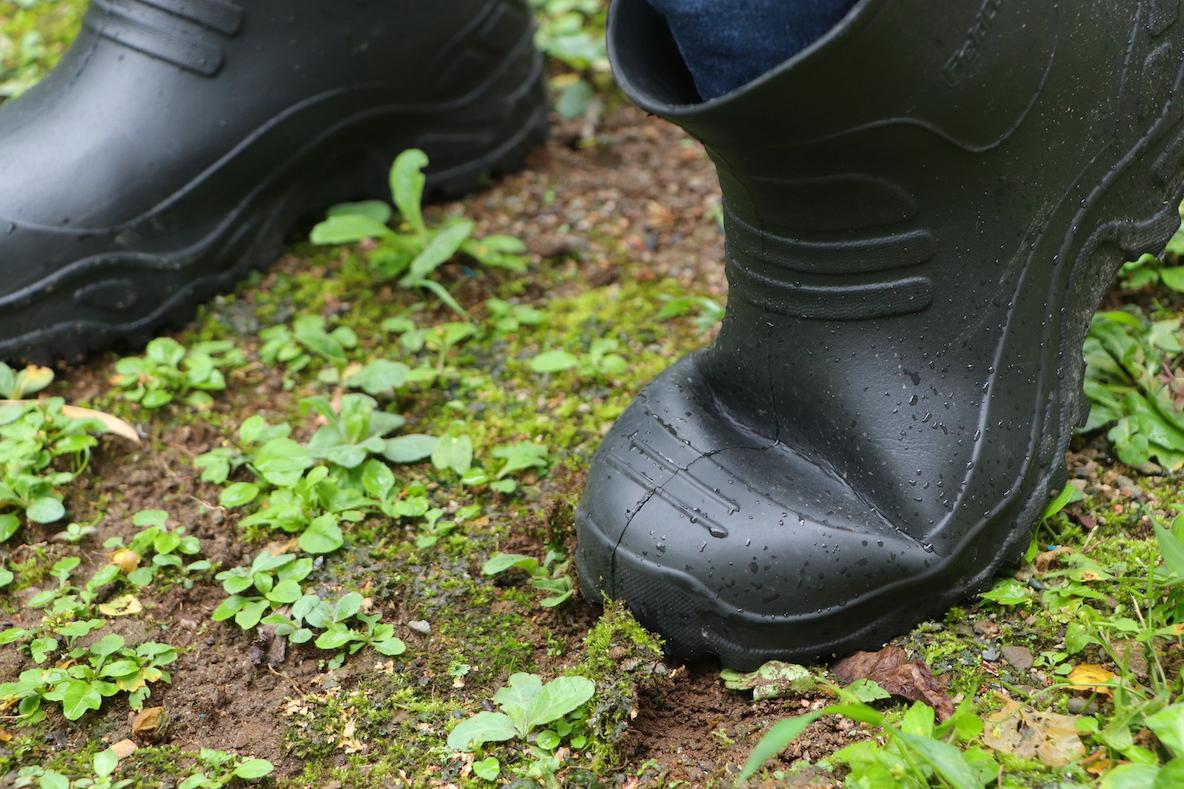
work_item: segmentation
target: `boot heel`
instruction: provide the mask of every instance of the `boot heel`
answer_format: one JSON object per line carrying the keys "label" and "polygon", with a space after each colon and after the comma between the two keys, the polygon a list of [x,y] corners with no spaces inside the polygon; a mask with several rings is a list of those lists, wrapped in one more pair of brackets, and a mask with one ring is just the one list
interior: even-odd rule
{"label": "boot heel", "polygon": [[[524,96],[513,104],[495,138],[495,144],[464,161],[441,168],[434,166],[428,169],[426,191],[428,199],[433,201],[457,199],[482,189],[495,179],[522,171],[531,152],[545,143],[549,132],[548,108],[545,86],[541,73]],[[427,140],[423,148],[431,156],[432,142]]]}
{"label": "boot heel", "polygon": [[450,109],[438,116],[438,122],[420,138],[418,145],[432,159],[427,174],[427,195],[432,200],[455,199],[479,190],[498,177],[513,174],[522,170],[531,151],[545,142],[548,132],[548,100],[543,56],[533,47],[534,26],[530,25],[513,51],[495,67],[491,86],[481,91],[478,101],[463,108]]}

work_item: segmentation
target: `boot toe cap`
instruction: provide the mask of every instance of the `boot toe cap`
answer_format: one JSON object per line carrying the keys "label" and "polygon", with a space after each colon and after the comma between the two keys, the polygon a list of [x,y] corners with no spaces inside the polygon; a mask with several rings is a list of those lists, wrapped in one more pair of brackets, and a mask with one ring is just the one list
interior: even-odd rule
{"label": "boot toe cap", "polygon": [[671,652],[684,658],[716,653],[731,665],[747,665],[774,657],[800,659],[825,654],[829,645],[852,637],[850,610],[882,598],[895,584],[922,576],[938,559],[930,549],[893,527],[835,474],[797,450],[755,434],[732,422],[700,385],[694,358],[682,361],[651,385],[615,426],[594,462],[585,496],[577,514],[580,542],[578,560],[585,592],[623,599],[643,623],[664,634]]}

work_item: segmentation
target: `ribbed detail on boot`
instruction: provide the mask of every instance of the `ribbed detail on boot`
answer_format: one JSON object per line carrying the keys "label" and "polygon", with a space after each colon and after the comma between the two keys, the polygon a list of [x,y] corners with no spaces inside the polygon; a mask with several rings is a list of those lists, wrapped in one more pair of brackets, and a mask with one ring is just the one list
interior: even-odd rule
{"label": "ribbed detail on boot", "polygon": [[224,39],[238,33],[243,21],[243,9],[227,0],[93,0],[84,22],[86,27],[102,37],[141,53],[207,77],[215,76],[225,63]]}

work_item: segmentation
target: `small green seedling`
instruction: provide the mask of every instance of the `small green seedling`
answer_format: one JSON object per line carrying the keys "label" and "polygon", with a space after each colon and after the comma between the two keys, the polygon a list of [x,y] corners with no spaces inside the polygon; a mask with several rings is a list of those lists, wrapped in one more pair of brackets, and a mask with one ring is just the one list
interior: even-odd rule
{"label": "small green seedling", "polygon": [[420,304],[413,308],[382,322],[382,330],[399,335],[400,346],[411,355],[418,355],[427,350],[435,355],[434,364],[428,359],[408,370],[406,382],[410,384],[430,384],[440,381],[449,381],[460,377],[460,371],[450,363],[454,350],[462,346],[470,339],[482,335],[482,327],[470,322],[453,321],[424,328],[418,327],[410,315],[417,311]]}
{"label": "small green seedling", "polygon": [[546,320],[546,313],[534,307],[527,305],[513,304],[497,298],[490,298],[485,303],[485,309],[488,314],[495,333],[503,335],[513,335],[525,327],[534,327],[542,325]]}
{"label": "small green seedling", "polygon": [[10,400],[14,401],[23,400],[46,389],[54,380],[54,372],[49,368],[37,366],[29,366],[18,371],[13,369],[4,363],[0,361],[0,400]]}
{"label": "small green seedling", "polygon": [[274,766],[266,760],[255,758],[242,758],[226,752],[203,748],[199,753],[198,760],[200,767],[199,771],[191,774],[178,784],[177,789],[221,789],[237,779],[242,781],[253,782],[265,777],[273,772]]}
{"label": "small green seedling", "polygon": [[977,789],[999,780],[1001,768],[987,749],[975,747],[964,750],[954,743],[972,741],[983,732],[983,722],[975,715],[971,703],[964,703],[950,719],[936,726],[934,709],[920,702],[915,703],[906,713],[898,726],[889,725],[882,713],[840,690],[841,703],[774,724],[756,745],[737,781],[745,782],[799,737],[811,723],[827,715],[838,715],[880,729],[885,737],[885,745],[873,740],[854,743],[830,757],[850,768],[849,781],[858,786],[950,786],[962,789]]}
{"label": "small green seedling", "polygon": [[495,553],[482,567],[482,572],[488,576],[495,576],[513,569],[522,570],[528,574],[532,585],[547,595],[539,604],[546,608],[556,607],[569,600],[575,591],[570,575],[571,563],[561,552],[549,551],[542,564],[533,557],[516,554]]}
{"label": "small green seedling", "polygon": [[[290,439],[291,428],[288,424],[271,425],[262,416],[254,415],[244,421],[238,432],[238,446],[220,447],[197,457],[193,464],[202,472],[201,481],[219,485],[225,484],[233,473],[246,466],[259,477],[264,484],[280,488],[294,486],[313,464],[312,456],[305,447]],[[253,494],[248,500],[234,504],[239,507],[255,498]],[[255,496],[260,488],[255,486]]]}
{"label": "small green seedling", "polygon": [[[352,591],[335,602],[322,601],[317,595],[305,595],[295,602],[286,613],[280,612],[264,618],[261,623],[274,628],[276,635],[297,644],[306,643],[316,637],[314,644],[317,648],[328,651],[343,650],[330,661],[330,668],[337,668],[342,664],[347,654],[351,655],[368,646],[383,655],[396,656],[405,653],[405,643],[394,635],[393,625],[379,623],[379,616],[360,613],[364,600],[361,594]],[[351,624],[351,620],[357,621],[358,625]]]}
{"label": "small green seedling", "polygon": [[75,522],[69,523],[63,531],[54,536],[56,539],[69,544],[76,545],[86,538],[96,532],[96,524],[102,519],[100,517],[89,523],[84,524]]}
{"label": "small green seedling", "polygon": [[1122,287],[1133,290],[1145,288],[1161,284],[1173,291],[1184,292],[1184,266],[1178,265],[1184,253],[1184,228],[1183,226],[1169,242],[1162,258],[1149,254],[1144,254],[1138,260],[1125,263],[1120,274]]}
{"label": "small green seedling", "polygon": [[198,343],[188,349],[172,338],[158,338],[148,344],[144,356],[123,358],[117,362],[114,383],[124,398],[147,409],[159,409],[182,397],[188,404],[199,409],[207,408],[213,403],[209,392],[226,390],[225,371],[245,364],[245,355],[230,342],[222,341]]}
{"label": "small green seedling", "polygon": [[582,378],[605,378],[620,375],[629,367],[626,361],[619,353],[620,343],[612,338],[598,338],[592,342],[587,353],[582,355],[577,355],[564,350],[554,350],[542,352],[533,358],[530,363],[531,370],[540,374],[553,374],[575,369]]}
{"label": "small green seedling", "polygon": [[[168,513],[158,510],[137,512],[133,517],[133,525],[142,528],[126,546],[119,537],[108,539],[103,546],[118,556],[121,569],[136,565],[133,569],[127,570],[128,581],[138,587],[148,586],[162,569],[171,568],[181,573],[184,588],[192,588],[193,582],[189,575],[208,571],[213,568],[209,561],[200,559],[188,562],[184,558],[198,556],[201,551],[200,543],[196,537],[187,534],[183,527],[172,528],[168,527]],[[150,559],[150,564],[140,564],[145,559]]]}
{"label": "small green seedling", "polygon": [[435,507],[423,514],[424,523],[420,528],[419,534],[416,539],[416,547],[420,549],[428,549],[436,546],[440,540],[452,534],[459,525],[476,517],[481,511],[479,505],[470,505],[459,509],[451,519],[444,520],[445,511]]}
{"label": "small green seedling", "polygon": [[10,403],[0,405],[0,544],[10,539],[22,525],[22,517],[31,523],[46,524],[58,522],[66,515],[61,489],[72,482],[85,471],[98,436],[107,432],[106,426],[96,419],[75,419],[64,415],[65,402],[58,397],[34,403]]}
{"label": "small green seedling", "polygon": [[452,471],[463,478],[473,468],[474,452],[474,444],[472,439],[464,430],[463,424],[458,424],[437,440],[431,454],[431,459],[434,467],[441,471]]}
{"label": "small green seedling", "polygon": [[25,722],[32,723],[43,718],[42,703],[48,701],[60,703],[63,715],[69,720],[77,720],[88,711],[101,709],[103,700],[122,692],[128,694],[129,706],[135,710],[141,709],[150,692],[149,684],[156,682],[170,683],[171,677],[163,668],[176,660],[177,652],[170,645],[149,641],[133,649],[126,648],[122,636],[109,634],[87,647],[74,648],[68,655],[70,662],[60,667],[27,670],[14,682],[0,684],[0,699],[18,701],[18,713]]}
{"label": "small green seedling", "polygon": [[522,442],[514,444],[495,448],[492,453],[494,457],[504,462],[496,475],[498,480],[532,469],[546,470],[549,466],[549,453],[547,447],[533,442]]}
{"label": "small green seedling", "polygon": [[1184,378],[1162,372],[1180,369],[1184,362],[1184,325],[1179,317],[1152,322],[1133,311],[1102,312],[1094,317],[1084,347],[1087,369],[1084,387],[1093,407],[1083,433],[1109,427],[1108,436],[1121,462],[1139,469],[1153,462],[1166,469],[1177,470],[1184,467]]}
{"label": "small green seedling", "polygon": [[268,366],[282,365],[286,372],[285,387],[290,388],[293,384],[290,376],[305,369],[317,358],[330,365],[329,372],[322,373],[322,377],[328,377],[335,382],[350,363],[350,353],[358,347],[358,337],[350,327],[343,325],[329,328],[324,317],[317,315],[300,315],[293,320],[291,327],[282,324],[266,328],[260,332],[260,338],[263,342],[259,352],[261,361]]}
{"label": "small green seedling", "polygon": [[701,332],[709,331],[723,320],[725,313],[724,307],[712,299],[705,297],[697,297],[690,296],[671,299],[665,303],[656,316],[658,321],[668,321],[695,313],[694,323]]}
{"label": "small green seedling", "polygon": [[352,389],[359,389],[371,396],[388,400],[392,399],[398,391],[404,387],[408,381],[411,370],[406,364],[383,359],[376,359],[347,374],[344,381],[345,385]]}
{"label": "small green seedling", "polygon": [[74,570],[81,564],[81,558],[74,556],[62,558],[50,567],[50,576],[58,580],[58,585],[35,594],[26,601],[26,606],[33,609],[45,609],[51,617],[63,618],[67,617],[80,620],[90,615],[106,589],[119,579],[119,568],[113,565],[107,565],[97,569],[83,587],[76,587],[70,583]]}
{"label": "small green seedling", "polygon": [[229,597],[218,606],[211,617],[216,621],[224,621],[232,618],[242,630],[253,629],[265,615],[282,607],[293,604],[304,595],[300,584],[313,570],[312,559],[286,554],[275,555],[263,550],[254,560],[250,568],[236,568],[219,573],[216,577]]}
{"label": "small green seedling", "polygon": [[404,151],[396,160],[390,174],[391,193],[404,225],[398,232],[388,226],[394,213],[390,205],[377,201],[339,205],[330,210],[326,219],[312,230],[311,239],[314,244],[323,245],[351,244],[365,240],[377,240],[377,247],[369,253],[369,262],[373,271],[385,279],[396,279],[401,288],[428,290],[458,314],[465,315],[465,311],[446,288],[432,277],[443,264],[462,254],[484,266],[520,271],[525,270],[525,245],[517,239],[507,236],[474,237],[475,224],[467,219],[451,218],[438,227],[430,227],[425,220],[422,207],[427,179],[425,171],[430,161],[421,150]]}
{"label": "small green seedling", "polygon": [[538,48],[556,62],[562,63],[570,70],[552,77],[551,85],[555,98],[555,111],[565,119],[576,119],[590,114],[601,102],[597,95],[597,83],[603,84],[609,69],[605,41],[605,4],[599,0],[530,0],[539,28],[536,38]]}
{"label": "small green seedling", "polygon": [[811,672],[803,666],[779,661],[768,661],[755,671],[746,673],[728,669],[721,671],[720,676],[728,689],[739,691],[751,691],[753,700],[758,701],[785,697],[812,691],[818,683]]}
{"label": "small green seedling", "polygon": [[[324,630],[316,639],[315,644],[319,649],[334,650],[348,646],[349,653],[353,654],[365,646],[371,646],[383,655],[392,656],[402,654],[405,650],[405,644],[393,634],[393,625],[378,624],[378,616],[360,614],[363,601],[362,595],[352,591],[333,604],[317,603],[305,618],[310,625]],[[365,626],[360,630],[349,627],[348,621],[355,618]]]}
{"label": "small green seedling", "polygon": [[[584,677],[561,677],[544,684],[539,676],[518,672],[510,677],[509,685],[495,693],[494,700],[500,708],[500,712],[482,711],[458,725],[448,737],[448,747],[460,751],[474,751],[485,743],[506,741],[516,738],[526,741],[536,729],[559,721],[585,704],[595,694],[595,683]],[[548,730],[538,734],[538,740],[547,734],[559,737],[555,732]]]}
{"label": "small green seedling", "polygon": [[299,535],[298,541],[302,551],[312,554],[324,554],[333,553],[344,545],[345,537],[340,525],[342,520],[356,522],[364,517],[363,510],[370,508],[370,502],[360,490],[340,486],[326,467],[318,466],[313,468],[292,487],[272,491],[260,509],[240,522],[246,528],[261,526]]}
{"label": "small green seedling", "polygon": [[134,779],[115,780],[114,775],[121,758],[112,747],[95,754],[91,764],[90,775],[71,779],[60,772],[36,766],[25,767],[20,771],[15,785],[16,789],[35,786],[39,789],[121,789],[133,785]]}
{"label": "small green seedling", "polygon": [[314,458],[325,460],[347,469],[357,468],[371,455],[381,455],[386,447],[386,437],[407,422],[402,416],[381,411],[374,398],[359,393],[342,396],[338,410],[326,397],[312,397],[301,400],[301,410],[303,414],[316,413],[324,423],[309,442],[308,449]]}

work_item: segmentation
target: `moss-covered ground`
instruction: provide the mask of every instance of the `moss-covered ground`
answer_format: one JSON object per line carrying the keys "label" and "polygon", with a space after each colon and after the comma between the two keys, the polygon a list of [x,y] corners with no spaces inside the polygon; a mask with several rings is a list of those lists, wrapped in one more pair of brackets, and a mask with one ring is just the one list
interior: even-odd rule
{"label": "moss-covered ground", "polygon": [[[140,706],[161,711],[150,729],[125,693],[112,694],[98,709],[66,719],[60,699],[43,701],[44,716],[26,716],[15,695],[0,703],[0,784],[53,786],[42,774],[53,770],[80,787],[95,779],[95,756],[118,744],[117,778],[139,787],[198,785],[203,749],[271,763],[265,784],[314,787],[542,785],[631,786],[730,786],[757,740],[776,722],[829,702],[822,687],[758,701],[724,687],[717,665],[685,666],[663,658],[660,643],[617,605],[594,609],[577,594],[553,607],[542,603],[572,579],[573,512],[598,440],[643,386],[674,360],[711,340],[715,303],[726,300],[716,185],[706,156],[676,131],[627,108],[603,80],[603,64],[572,60],[578,68],[555,64],[557,99],[570,104],[582,80],[594,97],[572,121],[557,118],[553,138],[525,170],[464,201],[428,209],[430,225],[469,216],[479,236],[506,234],[526,241],[523,272],[454,262],[438,276],[470,314],[459,318],[428,291],[404,288],[374,272],[374,243],[328,248],[309,245],[302,227],[277,265],[202,308],[195,320],[172,335],[184,345],[227,340],[242,356],[207,398],[148,409],[115,386],[116,354],[60,371],[48,394],[125,419],[141,434],[139,446],[105,436],[83,474],[65,489],[66,518],[43,525],[27,523],[1,547],[0,629],[55,627],[75,616],[31,603],[58,584],[54,564],[76,556],[75,586],[119,558],[109,539],[133,540],[135,513],[158,509],[200,541],[200,557],[213,565],[185,575],[166,567],[149,583],[99,592],[107,629],[77,640],[85,648],[102,632],[118,633],[129,644],[163,641],[180,653]],[[1025,564],[989,594],[893,642],[942,678],[949,697],[989,725],[957,744],[965,752],[987,744],[997,767],[987,782],[1013,786],[1091,785],[1123,764],[1155,766],[1184,746],[1145,721],[1179,692],[1180,645],[1170,582],[1155,581],[1160,558],[1154,524],[1169,524],[1184,505],[1177,477],[1124,467],[1101,434],[1080,438],[1069,458],[1074,500],[1042,523]],[[226,482],[203,480],[197,457],[237,445],[239,425],[254,415],[292,427],[292,437],[305,444],[321,422],[299,406],[303,397],[322,396],[339,407],[349,390],[342,380],[376,359],[406,364],[414,374],[378,398],[380,410],[406,419],[398,433],[428,435],[471,446],[471,459],[444,456],[392,466],[386,513],[360,505],[341,518],[345,544],[314,555],[302,592],[333,601],[352,593],[407,646],[400,655],[366,647],[354,654],[286,641],[274,628],[212,619],[226,595],[214,574],[248,564],[261,551],[301,553],[291,534],[239,523],[258,506],[227,500],[227,485],[253,478],[240,468]],[[597,689],[591,700],[530,734],[467,753],[446,744],[457,722],[494,708],[493,697],[518,673],[589,678]],[[7,1],[0,15],[0,98],[27,88],[60,54],[75,29],[83,2]],[[761,773],[770,784],[887,786],[832,754],[853,742],[884,742],[885,730],[830,716],[816,723]],[[290,342],[307,366],[275,360],[266,333],[310,315],[352,336],[341,365]],[[1065,715],[1075,741],[1032,752],[991,734],[991,719],[1012,700],[1023,706],[1028,740],[1051,737],[1046,713]],[[89,658],[60,651],[43,666],[26,638],[0,647],[0,684],[56,661],[67,671]],[[482,566],[498,552],[551,560],[535,584],[523,570],[488,576]],[[904,763],[889,779],[899,785],[960,785],[944,772]],[[537,3],[547,34],[574,4]],[[1065,679],[1083,665],[1101,670],[1100,691]],[[890,726],[901,724],[907,704],[879,700]],[[510,447],[537,446],[499,480]],[[596,38],[597,4],[592,2],[583,33]]]}

